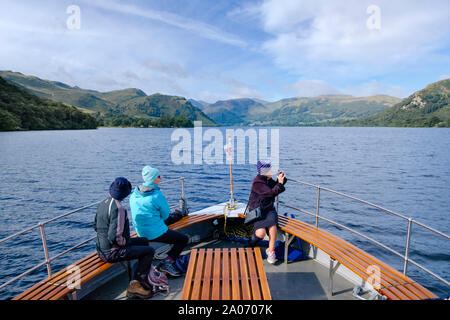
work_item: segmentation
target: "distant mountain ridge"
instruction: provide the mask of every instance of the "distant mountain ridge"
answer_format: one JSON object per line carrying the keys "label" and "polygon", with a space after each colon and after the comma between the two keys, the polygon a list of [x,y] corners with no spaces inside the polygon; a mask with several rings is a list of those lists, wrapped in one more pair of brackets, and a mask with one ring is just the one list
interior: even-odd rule
{"label": "distant mountain ridge", "polygon": [[82,108],[101,115],[105,117],[120,116],[126,116],[134,118],[142,118],[146,119],[157,118],[164,116],[173,117],[178,117],[183,115],[188,119],[193,121],[198,120],[202,121],[204,126],[216,125],[213,121],[200,110],[183,97],[173,96],[158,94],[146,95],[141,89],[131,88],[106,92],[101,92],[73,87],[57,81],[44,80],[37,77],[24,75],[21,73],[9,71],[0,71],[0,77],[40,97],[57,101]]}
{"label": "distant mountain ridge", "polygon": [[356,119],[372,115],[383,111],[401,101],[401,99],[384,95],[380,95],[359,98],[347,95],[324,95],[312,98],[300,97],[288,98],[273,102],[246,98],[221,101],[203,107],[203,112],[216,122],[227,125],[275,125],[288,126],[311,125],[322,125],[325,123],[341,120]]}
{"label": "distant mountain ridge", "polygon": [[224,125],[229,126],[379,126],[450,126],[449,95],[450,79],[444,80],[434,83],[404,99],[383,95],[376,95],[368,97],[355,97],[348,95],[324,95],[316,97],[292,97],[273,102],[249,98],[222,100],[210,104],[204,101],[156,93],[149,95],[137,88],[131,88],[106,92],[101,92],[73,87],[58,81],[51,81],[10,71],[0,71],[0,76],[12,83],[40,97],[76,106],[86,112],[94,114],[103,123],[121,123],[120,118],[125,123],[144,123],[165,117],[174,121],[180,116],[184,116],[181,122],[200,120],[204,126]]}

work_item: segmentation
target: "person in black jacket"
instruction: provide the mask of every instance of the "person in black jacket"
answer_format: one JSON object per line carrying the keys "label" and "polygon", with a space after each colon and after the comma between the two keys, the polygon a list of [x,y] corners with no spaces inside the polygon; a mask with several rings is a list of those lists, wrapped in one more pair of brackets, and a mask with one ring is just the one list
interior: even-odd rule
{"label": "person in black jacket", "polygon": [[272,264],[276,262],[275,250],[275,246],[277,234],[278,214],[274,205],[275,198],[281,193],[285,191],[285,186],[287,179],[282,171],[278,171],[277,180],[272,180],[272,175],[271,164],[258,161],[257,166],[258,175],[254,179],[252,184],[250,196],[248,204],[248,209],[251,210],[261,207],[261,218],[254,223],[254,233],[249,242],[249,246],[256,246],[257,242],[262,239],[267,235],[269,236],[269,246],[266,251],[268,257],[267,261]]}
{"label": "person in black jacket", "polygon": [[145,299],[151,297],[153,293],[153,286],[161,284],[156,280],[148,275],[154,276],[155,269],[152,272],[152,262],[155,250],[149,244],[147,238],[142,237],[130,238],[130,227],[126,209],[122,206],[121,201],[127,197],[131,192],[132,188],[131,184],[126,178],[118,177],[110,186],[110,195],[99,204],[95,218],[94,225],[97,235],[96,249],[99,256],[103,261],[112,263],[129,260],[138,259],[137,268],[127,290],[127,297],[132,298],[136,297]]}

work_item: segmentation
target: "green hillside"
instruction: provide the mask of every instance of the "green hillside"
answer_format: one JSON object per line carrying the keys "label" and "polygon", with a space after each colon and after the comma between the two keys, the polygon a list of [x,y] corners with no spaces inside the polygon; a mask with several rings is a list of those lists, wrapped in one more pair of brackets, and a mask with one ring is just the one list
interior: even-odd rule
{"label": "green hillside", "polygon": [[415,93],[403,100],[399,103],[385,111],[376,115],[355,121],[351,121],[343,123],[344,125],[355,126],[381,126],[404,127],[450,127],[450,79],[446,79],[430,84],[426,88]]}
{"label": "green hillside", "polygon": [[26,90],[43,98],[50,99],[93,111],[98,120],[104,120],[111,125],[113,118],[121,119],[128,118],[133,124],[138,118],[149,119],[165,116],[178,118],[183,114],[189,121],[201,120],[205,126],[213,126],[216,124],[199,109],[195,107],[186,99],[181,97],[156,94],[148,96],[141,90],[132,88],[107,92],[101,92],[73,87],[60,82],[45,80],[32,76],[28,76],[17,72],[5,71],[0,71],[0,76],[5,78],[9,82],[19,86]]}
{"label": "green hillside", "polygon": [[357,119],[376,114],[385,110],[402,100],[393,97],[381,95],[358,98],[346,95],[329,95],[310,98],[292,98],[284,99],[274,102],[269,102],[253,99],[236,99],[223,101],[219,101],[203,108],[203,111],[217,123],[229,125],[279,125],[284,126],[323,125],[327,123],[340,120]]}
{"label": "green hillside", "polygon": [[66,129],[93,129],[97,128],[98,122],[93,116],[83,112],[75,107],[66,105],[62,103],[40,98],[35,95],[9,83],[0,77],[0,130],[4,131],[9,130],[43,130]]}
{"label": "green hillside", "polygon": [[267,113],[267,109],[264,104],[253,99],[245,98],[240,99],[220,100],[213,104],[208,105],[203,107],[203,112],[216,122],[225,125],[246,125],[250,124],[252,119],[252,115],[256,114],[255,110],[262,110],[262,113]]}
{"label": "green hillside", "polygon": [[203,122],[203,126],[213,126],[216,124],[199,109],[195,107],[187,100],[183,97],[164,95],[158,93],[147,96],[143,96],[131,99],[116,106],[115,111],[128,116],[141,117],[157,117],[166,116],[179,117],[183,115],[188,119],[192,121],[195,120],[200,120]]}

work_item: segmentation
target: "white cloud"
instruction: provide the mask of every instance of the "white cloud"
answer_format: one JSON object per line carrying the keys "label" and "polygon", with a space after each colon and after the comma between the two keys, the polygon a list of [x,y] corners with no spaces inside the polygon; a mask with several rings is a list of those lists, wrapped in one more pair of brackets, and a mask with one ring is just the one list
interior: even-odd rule
{"label": "white cloud", "polygon": [[407,97],[410,93],[402,87],[380,82],[376,80],[372,80],[355,85],[350,85],[343,88],[337,88],[322,80],[311,80],[301,79],[296,82],[287,86],[285,92],[291,95],[294,95],[298,97],[314,97],[322,95],[333,95],[340,94],[351,95],[355,97],[363,97],[377,95],[387,95],[402,98]]}
{"label": "white cloud", "polygon": [[288,92],[298,97],[315,97],[320,95],[335,94],[341,94],[342,92],[335,88],[330,85],[324,81],[320,80],[309,80],[301,79],[295,83],[288,86],[287,89]]}
{"label": "white cloud", "polygon": [[219,29],[215,26],[191,19],[172,13],[134,6],[134,5],[125,4],[114,1],[109,1],[97,0],[95,1],[86,1],[91,5],[107,10],[117,12],[124,14],[137,16],[157,21],[179,28],[183,29],[201,37],[235,46],[244,47],[246,46],[246,42],[237,36]]}
{"label": "white cloud", "polygon": [[151,59],[145,63],[145,66],[152,70],[154,70],[170,76],[174,75],[181,78],[186,78],[188,75],[186,71],[179,63],[175,62],[165,63],[160,61],[156,59]]}
{"label": "white cloud", "polygon": [[410,92],[403,88],[402,87],[379,82],[374,80],[357,85],[349,86],[342,91],[348,94],[352,95],[356,97],[363,97],[377,95],[387,95],[400,98],[404,98],[410,95]]}
{"label": "white cloud", "polygon": [[276,64],[289,72],[311,78],[321,78],[325,74],[336,79],[357,79],[370,77],[397,70],[406,70],[411,66],[415,66],[424,57],[446,46],[450,35],[450,25],[448,17],[449,2],[439,1],[434,5],[421,1],[399,1],[381,0],[376,2],[381,11],[381,30],[368,30],[366,23],[369,16],[366,11],[371,2],[356,0],[341,1],[265,0],[261,6],[263,29],[273,37],[262,45],[264,50],[273,57]]}

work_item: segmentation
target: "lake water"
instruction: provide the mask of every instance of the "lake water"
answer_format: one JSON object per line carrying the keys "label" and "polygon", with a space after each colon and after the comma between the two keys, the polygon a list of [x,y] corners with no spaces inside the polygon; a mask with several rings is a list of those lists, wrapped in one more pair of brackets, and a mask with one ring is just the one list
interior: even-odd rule
{"label": "lake water", "polygon": [[[229,168],[226,164],[176,165],[171,160],[172,147],[176,144],[169,139],[174,129],[100,129],[76,131],[0,132],[1,167],[0,178],[0,239],[33,225],[82,206],[102,200],[107,195],[110,182],[117,176],[127,177],[134,186],[141,182],[141,168],[148,164],[160,169],[164,180],[185,176],[187,198],[191,211],[205,207],[209,203],[223,202],[228,199]],[[288,177],[337,190],[379,205],[433,227],[450,235],[450,129],[360,128],[307,127],[303,128],[280,128],[280,166]],[[365,234],[403,254],[405,249],[407,222],[377,209],[322,191],[320,201],[320,214]],[[44,260],[39,228],[0,245],[0,278],[3,283]],[[413,224],[409,257],[449,281],[450,247],[448,241]],[[93,228],[94,207],[45,226],[51,257],[95,235]],[[322,220],[319,226],[340,236],[403,271],[402,259],[356,235],[333,226]],[[316,189],[287,182],[287,191],[280,196],[280,201],[315,213]],[[256,173],[256,165],[247,163],[232,166],[236,199],[247,201],[251,182]],[[450,294],[449,288],[412,265],[408,265],[408,275],[443,297]],[[5,299],[15,295],[46,276],[47,268],[43,267],[0,292],[0,298]],[[52,271],[56,271],[94,251],[94,241],[89,244],[51,263]],[[172,205],[176,203],[180,193],[180,182],[161,187]],[[315,219],[299,212],[298,218],[313,224]],[[214,183],[217,187],[200,186],[195,182]],[[280,205],[281,213],[296,213]]]}

